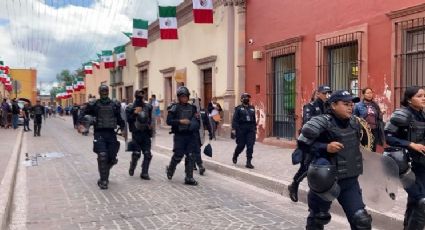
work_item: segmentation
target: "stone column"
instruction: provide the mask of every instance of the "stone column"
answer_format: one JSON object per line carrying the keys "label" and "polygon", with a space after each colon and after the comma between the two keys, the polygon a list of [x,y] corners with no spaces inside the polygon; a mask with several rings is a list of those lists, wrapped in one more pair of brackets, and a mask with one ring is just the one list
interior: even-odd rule
{"label": "stone column", "polygon": [[240,94],[246,91],[245,84],[246,65],[245,60],[246,37],[246,30],[245,32],[246,24],[246,0],[235,0],[235,5],[238,6],[237,10],[238,24],[237,43],[238,41],[237,52],[238,50],[237,57],[238,79],[238,86],[239,94]]}

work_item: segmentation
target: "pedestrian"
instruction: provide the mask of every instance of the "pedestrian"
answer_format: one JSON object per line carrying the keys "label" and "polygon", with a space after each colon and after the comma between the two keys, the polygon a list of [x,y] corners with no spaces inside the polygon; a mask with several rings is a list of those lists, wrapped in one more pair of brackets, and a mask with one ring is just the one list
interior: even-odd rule
{"label": "pedestrian", "polygon": [[208,112],[210,117],[211,117],[214,122],[214,132],[216,131],[219,126],[219,124],[221,120],[221,112],[223,111],[221,105],[217,102],[217,98],[215,97],[213,97],[211,101],[209,103],[207,107]]}
{"label": "pedestrian", "polygon": [[45,102],[42,103],[43,109],[43,120],[46,121],[47,112],[47,108],[45,104]]}
{"label": "pedestrian", "polygon": [[1,105],[1,110],[2,114],[1,119],[2,117],[2,124],[5,129],[9,128],[10,124],[9,126],[8,118],[8,114],[11,110],[11,109],[8,102],[7,103],[7,99],[3,99],[3,101]]}
{"label": "pedestrian", "polygon": [[153,108],[154,122],[155,127],[161,124],[161,118],[160,105],[157,99],[155,94],[153,94],[151,95],[150,104],[151,104]]}
{"label": "pedestrian", "polygon": [[132,155],[129,170],[129,175],[133,176],[138,161],[141,156],[141,151],[144,156],[143,161],[141,166],[142,168],[140,178],[146,180],[150,180],[149,172],[149,168],[152,157],[151,148],[151,140],[153,133],[152,107],[149,103],[145,103],[144,98],[145,93],[141,90],[136,90],[135,95],[135,101],[131,106],[127,106],[126,113],[126,117],[129,129],[132,134],[132,141],[128,145],[127,151],[131,151]]}
{"label": "pedestrian", "polygon": [[188,89],[184,86],[178,87],[177,93],[178,103],[173,104],[168,108],[167,125],[171,125],[172,129],[171,133],[175,133],[173,139],[174,143],[173,152],[174,152],[170,162],[166,169],[167,178],[171,180],[178,165],[185,155],[185,171],[186,175],[185,180],[185,184],[190,185],[197,185],[198,183],[193,177],[193,166],[194,162],[193,155],[195,144],[194,140],[199,130],[199,121],[197,117],[196,108],[194,105],[188,103],[190,94]]}
{"label": "pedestrian", "polygon": [[365,120],[368,124],[370,129],[373,136],[374,141],[372,143],[372,151],[376,153],[376,148],[377,144],[384,146],[384,125],[382,113],[380,109],[378,104],[374,100],[374,91],[369,87],[365,87],[367,88],[362,89],[363,100],[356,104],[354,110],[354,115],[355,115]]}
{"label": "pedestrian", "polygon": [[256,133],[256,121],[255,108],[250,104],[250,100],[251,96],[247,93],[242,93],[240,101],[241,99],[242,104],[236,107],[233,117],[232,124],[232,136],[236,136],[236,143],[237,145],[234,151],[232,161],[236,165],[239,154],[243,151],[246,145],[246,153],[247,159],[245,167],[251,169],[255,168],[252,164],[253,152],[253,148],[255,143]]}
{"label": "pedestrian", "polygon": [[[312,98],[313,100],[305,105],[303,107],[302,126],[306,123],[312,118],[319,115],[324,114],[325,110],[325,103],[329,97],[332,92],[331,88],[326,85],[321,85],[315,92]],[[302,152],[298,147],[294,152],[294,154],[300,154],[301,158],[299,170],[297,171],[293,178],[293,182],[288,186],[289,195],[290,199],[294,202],[298,202],[298,191],[299,185],[306,176],[307,174],[308,167],[311,162],[310,154],[306,152]]]}
{"label": "pedestrian", "polygon": [[[425,229],[425,175],[425,115],[425,90],[421,87],[413,86],[407,88],[404,93],[404,97],[401,103],[402,107],[398,109],[391,115],[390,119],[385,128],[386,140],[387,144],[394,147],[402,147],[405,161],[404,164],[408,166],[411,161],[411,168],[416,178],[414,184],[404,187],[408,195],[407,204],[404,220],[404,229],[408,230]],[[401,168],[400,175],[402,175]]]}
{"label": "pedestrian", "polygon": [[40,136],[41,127],[42,123],[42,117],[44,113],[44,106],[41,105],[39,99],[36,100],[36,105],[32,107],[31,111],[34,117],[34,122],[33,120],[34,126],[34,137],[39,136]]}
{"label": "pedestrian", "polygon": [[[80,114],[80,120],[84,119],[85,115],[90,115],[95,118],[94,131],[93,150],[98,156],[97,160],[100,177],[97,183],[100,189],[108,189],[110,169],[118,162],[117,155],[120,145],[117,139],[117,135],[115,129],[119,126],[121,130],[124,130],[124,122],[121,117],[120,110],[120,103],[109,98],[109,87],[106,85],[101,85],[99,88],[100,99],[90,102]],[[80,126],[80,130],[85,128]],[[125,132],[122,136],[126,136]]]}
{"label": "pedestrian", "polygon": [[312,162],[309,167],[307,176],[309,188],[308,199],[309,214],[307,218],[306,230],[324,229],[324,226],[330,222],[331,218],[329,211],[333,200],[337,199],[343,208],[352,230],[371,229],[372,218],[365,209],[365,205],[363,202],[361,189],[358,181],[358,177],[363,171],[363,167],[362,156],[360,150],[360,145],[361,127],[359,121],[352,114],[353,104],[359,101],[360,99],[351,95],[348,91],[340,90],[333,93],[327,101],[329,108],[324,114],[314,117],[303,126],[298,141],[298,147],[312,155]]}
{"label": "pedestrian", "polygon": [[74,128],[77,129],[78,127],[78,119],[80,110],[80,106],[77,105],[77,103],[74,103],[73,108],[72,106],[71,111],[73,122]]}
{"label": "pedestrian", "polygon": [[12,101],[12,125],[13,129],[17,129],[18,127],[18,123],[20,111],[20,108],[16,100],[16,98],[15,97]]}
{"label": "pedestrian", "polygon": [[24,130],[25,132],[29,131],[33,131],[29,128],[30,114],[30,109],[31,111],[30,104],[27,102],[26,102],[23,109],[24,125]]}

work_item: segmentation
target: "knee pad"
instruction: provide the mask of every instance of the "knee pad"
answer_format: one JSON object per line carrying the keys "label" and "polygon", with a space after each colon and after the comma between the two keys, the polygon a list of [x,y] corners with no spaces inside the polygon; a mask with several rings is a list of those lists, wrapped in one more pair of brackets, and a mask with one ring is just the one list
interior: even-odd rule
{"label": "knee pad", "polygon": [[360,209],[354,214],[353,219],[353,224],[356,230],[370,230],[372,226],[372,218],[370,214],[369,215],[365,209]]}
{"label": "knee pad", "polygon": [[108,154],[105,152],[101,152],[99,153],[98,154],[98,160],[104,162],[108,162]]}
{"label": "knee pad", "polygon": [[141,153],[136,151],[133,151],[132,155],[133,157],[137,157],[139,159],[141,155]]}
{"label": "knee pad", "polygon": [[314,215],[314,219],[315,223],[320,225],[324,225],[328,224],[331,220],[331,216],[330,213],[326,212],[319,212]]}
{"label": "knee pad", "polygon": [[150,151],[144,151],[143,154],[144,154],[144,158],[147,159],[151,159],[152,157],[152,155]]}

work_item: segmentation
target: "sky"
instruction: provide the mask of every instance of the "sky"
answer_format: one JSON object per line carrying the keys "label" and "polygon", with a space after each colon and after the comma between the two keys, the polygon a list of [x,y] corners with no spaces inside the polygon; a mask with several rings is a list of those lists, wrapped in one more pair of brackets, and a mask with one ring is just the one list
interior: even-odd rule
{"label": "sky", "polygon": [[162,5],[173,6],[180,4],[184,0],[0,0],[0,59],[11,68],[33,68],[37,69],[38,86],[44,91],[48,91],[56,79],[56,74],[64,69],[75,70],[81,67],[83,63],[97,58],[96,54],[104,50],[111,50],[115,47],[124,44],[130,40],[121,31],[132,32],[132,18],[146,19],[152,22],[157,19],[157,8],[158,4]]}

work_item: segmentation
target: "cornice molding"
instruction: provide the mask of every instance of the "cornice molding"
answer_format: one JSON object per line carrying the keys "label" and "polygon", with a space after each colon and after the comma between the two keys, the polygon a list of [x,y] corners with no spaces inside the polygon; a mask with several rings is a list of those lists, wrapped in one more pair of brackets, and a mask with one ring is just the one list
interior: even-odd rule
{"label": "cornice molding", "polygon": [[303,36],[298,36],[296,37],[290,38],[280,41],[268,44],[264,46],[265,50],[269,50],[274,49],[278,47],[281,47],[301,42],[303,38]]}
{"label": "cornice molding", "polygon": [[215,55],[211,55],[213,56],[210,56],[202,58],[192,61],[193,63],[197,65],[201,65],[207,63],[215,62],[217,60],[217,56]]}
{"label": "cornice molding", "polygon": [[420,4],[415,6],[405,8],[400,10],[392,11],[391,12],[386,14],[390,19],[394,19],[417,13],[424,12],[425,10],[425,3]]}
{"label": "cornice molding", "polygon": [[175,71],[175,67],[171,67],[167,68],[159,70],[160,73],[165,74],[170,73]]}
{"label": "cornice molding", "polygon": [[149,65],[150,61],[144,61],[140,63],[135,65],[137,67],[142,68],[140,67],[145,67]]}

